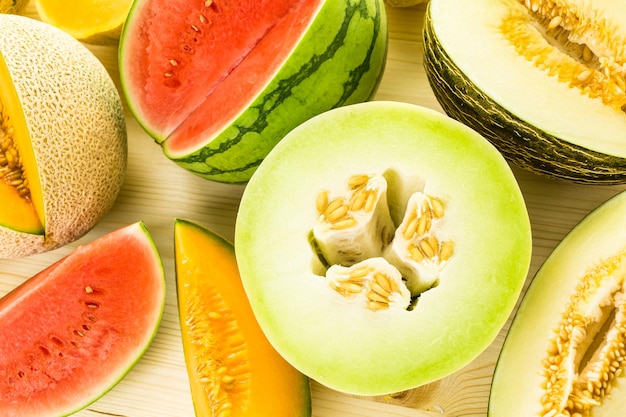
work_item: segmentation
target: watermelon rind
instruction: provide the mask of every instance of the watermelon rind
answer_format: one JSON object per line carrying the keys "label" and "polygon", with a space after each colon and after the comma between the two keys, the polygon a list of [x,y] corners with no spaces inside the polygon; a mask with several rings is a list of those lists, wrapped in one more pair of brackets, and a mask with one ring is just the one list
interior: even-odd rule
{"label": "watermelon rind", "polygon": [[[159,139],[165,155],[185,169],[199,176],[210,180],[229,183],[246,183],[263,159],[286,134],[298,125],[316,115],[337,107],[370,100],[377,91],[384,71],[388,45],[387,17],[383,0],[326,0],[288,58],[265,87],[236,118],[212,137],[199,139],[197,148],[190,152],[182,153],[171,148],[167,138]],[[133,94],[141,93],[131,91],[130,81],[123,81],[124,88],[131,110],[141,119],[137,109],[133,107]],[[123,58],[132,45],[122,45],[120,56],[121,75],[124,79],[125,67],[131,64]],[[154,138],[156,133],[140,120],[143,127]]]}

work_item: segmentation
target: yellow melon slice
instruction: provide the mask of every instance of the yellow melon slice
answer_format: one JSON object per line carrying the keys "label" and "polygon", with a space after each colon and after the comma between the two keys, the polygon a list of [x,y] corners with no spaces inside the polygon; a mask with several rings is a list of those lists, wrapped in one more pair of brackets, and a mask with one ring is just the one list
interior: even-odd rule
{"label": "yellow melon slice", "polygon": [[40,21],[18,15],[4,14],[0,16],[0,202],[0,257],[19,257],[42,252],[62,246],[84,235],[108,212],[117,197],[125,175],[127,155],[127,136],[122,102],[113,82],[103,65],[86,47],[66,33]]}
{"label": "yellow melon slice", "polygon": [[77,39],[87,43],[104,45],[117,43],[121,34],[121,30],[132,4],[132,0],[35,0],[35,6],[41,20],[57,27],[68,33]]}

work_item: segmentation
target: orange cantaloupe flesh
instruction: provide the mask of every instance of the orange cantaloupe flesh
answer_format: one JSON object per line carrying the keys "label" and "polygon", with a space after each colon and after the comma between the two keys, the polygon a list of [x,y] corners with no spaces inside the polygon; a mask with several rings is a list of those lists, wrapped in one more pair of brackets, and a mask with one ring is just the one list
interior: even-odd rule
{"label": "orange cantaloupe flesh", "polygon": [[209,231],[191,222],[177,220],[175,230],[176,280],[183,345],[194,407],[198,416],[220,415],[220,408],[229,407],[233,417],[244,416],[266,417],[287,416],[310,416],[310,388],[308,379],[289,364],[271,346],[258,324],[246,296],[241,282],[232,244]]}
{"label": "orange cantaloupe flesh", "polygon": [[37,168],[34,154],[30,143],[28,130],[19,99],[8,70],[0,54],[0,113],[6,121],[4,128],[13,127],[13,137],[14,145],[18,151],[29,184],[30,196],[26,199],[19,195],[16,189],[0,178],[0,220],[0,225],[15,230],[35,234],[43,234],[44,214],[42,193],[37,174]]}

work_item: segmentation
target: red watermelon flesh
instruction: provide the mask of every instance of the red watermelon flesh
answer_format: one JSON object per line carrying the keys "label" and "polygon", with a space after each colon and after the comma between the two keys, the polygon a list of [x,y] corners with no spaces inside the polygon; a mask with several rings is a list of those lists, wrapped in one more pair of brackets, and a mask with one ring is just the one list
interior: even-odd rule
{"label": "red watermelon flesh", "polygon": [[115,385],[133,366],[151,343],[160,322],[164,305],[165,285],[162,264],[152,240],[141,222],[116,231],[78,248],[69,255],[28,280],[0,300],[0,414],[4,417],[48,417],[72,413],[94,401]]}
{"label": "red watermelon flesh", "polygon": [[252,1],[226,0],[218,2],[206,1],[172,1],[164,2],[143,0],[132,13],[125,38],[132,39],[133,46],[127,50],[127,62],[139,63],[128,68],[130,83],[125,88],[142,93],[132,94],[134,101],[132,105],[139,120],[159,142],[170,137],[169,149],[174,152],[196,145],[199,138],[210,139],[211,134],[234,119],[266,85],[283,62],[290,54],[324,2],[320,0],[270,0]]}

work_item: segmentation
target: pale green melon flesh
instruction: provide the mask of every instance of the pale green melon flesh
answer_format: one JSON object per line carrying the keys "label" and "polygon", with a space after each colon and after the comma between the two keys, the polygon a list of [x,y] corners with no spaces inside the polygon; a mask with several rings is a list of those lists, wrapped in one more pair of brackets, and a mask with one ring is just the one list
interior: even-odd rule
{"label": "pale green melon flesh", "polygon": [[[572,295],[579,280],[590,268],[613,256],[620,255],[626,250],[626,236],[622,232],[626,227],[626,193],[622,192],[592,212],[567,235],[544,263],[532,281],[517,312],[506,339],[496,367],[491,390],[488,416],[497,417],[536,416],[541,410],[540,399],[543,392],[541,388],[542,378],[540,373],[542,360],[546,357],[547,346],[562,316],[562,311]],[[593,417],[625,415],[626,409],[626,382],[622,376],[611,392],[610,398],[605,398],[603,405],[592,410]]]}
{"label": "pale green melon flesh", "polygon": [[[499,105],[525,122],[572,144],[613,156],[626,157],[626,116],[623,112],[604,105],[600,99],[592,99],[581,94],[579,90],[558,81],[517,53],[510,43],[505,40],[498,27],[510,9],[524,9],[523,4],[517,0],[484,0],[465,2],[434,0],[429,3],[429,12],[437,40],[466,78],[477,88],[489,96]],[[602,6],[612,6],[606,13],[618,27],[626,27],[626,9],[616,6],[617,2],[604,2]]]}
{"label": "pale green melon flesh", "polygon": [[[262,164],[246,188],[237,219],[235,244],[242,280],[261,326],[276,349],[299,370],[318,381],[340,391],[367,395],[394,392],[414,387],[444,376],[467,364],[492,342],[509,315],[520,292],[529,264],[531,245],[529,221],[521,194],[509,167],[495,148],[473,131],[439,113],[408,104],[384,102],[370,102],[330,111],[302,125],[287,136]],[[455,254],[442,273],[439,285],[423,294],[414,310],[390,310],[372,311],[351,303],[329,289],[320,276],[313,273],[314,255],[307,238],[317,219],[315,199],[319,190],[335,187],[354,174],[384,173],[389,168],[424,180],[424,192],[444,196],[447,202],[447,223],[455,240]],[[399,196],[405,190],[395,190]]]}

